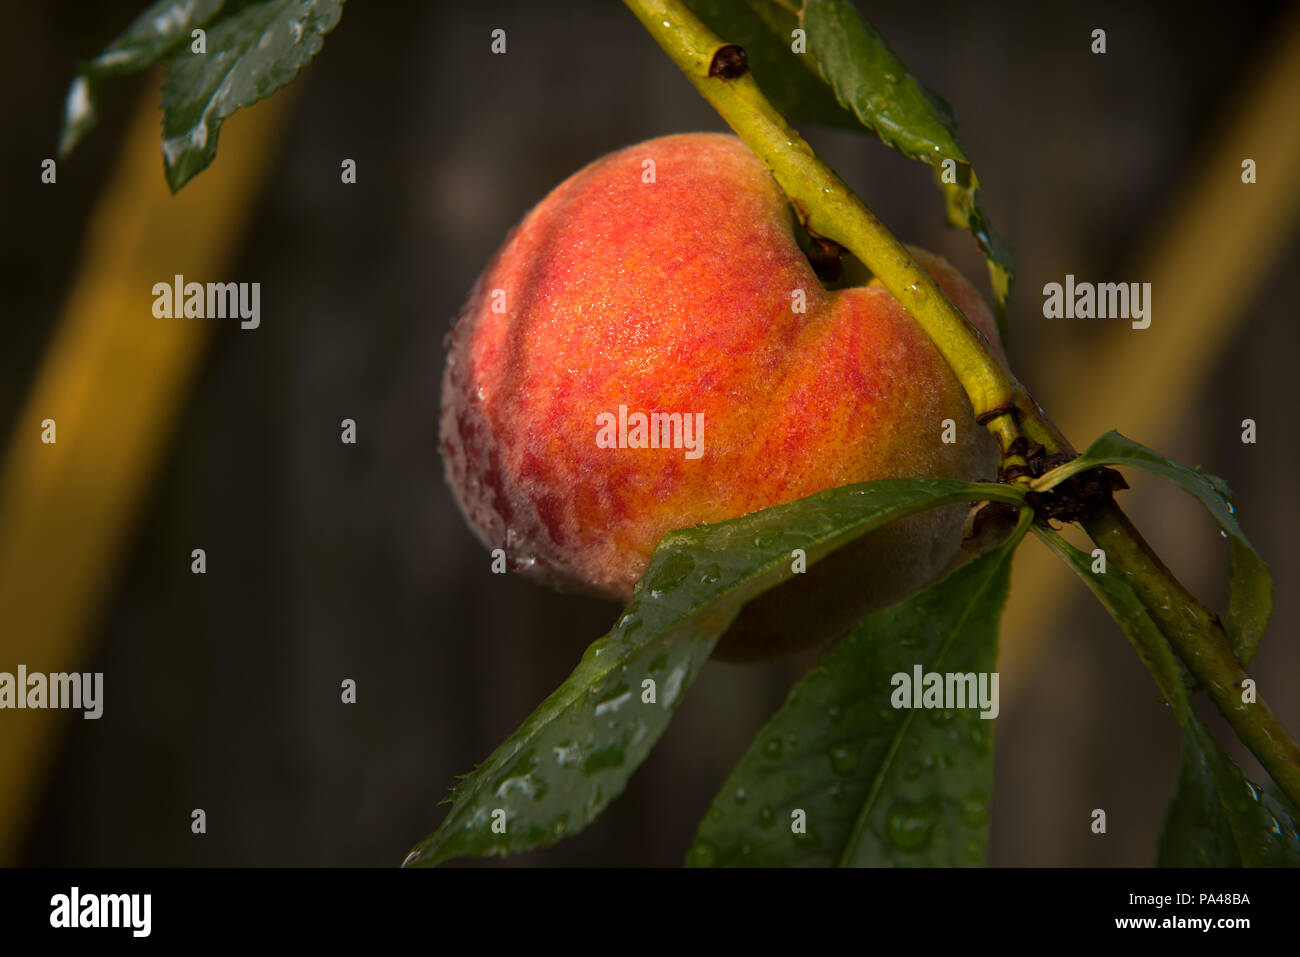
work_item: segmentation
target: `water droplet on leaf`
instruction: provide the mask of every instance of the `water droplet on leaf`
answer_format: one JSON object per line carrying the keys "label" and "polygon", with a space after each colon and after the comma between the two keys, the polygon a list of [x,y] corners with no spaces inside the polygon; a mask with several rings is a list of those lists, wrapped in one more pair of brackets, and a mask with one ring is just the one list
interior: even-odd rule
{"label": "water droplet on leaf", "polygon": [[979,792],[972,794],[963,800],[960,811],[961,820],[974,827],[982,826],[987,820],[988,814],[988,801],[986,796]]}
{"label": "water droplet on leaf", "polygon": [[653,576],[648,583],[652,597],[661,598],[663,594],[677,587],[696,566],[691,556],[678,552],[669,555],[659,568],[655,570]]}
{"label": "water droplet on leaf", "polygon": [[712,867],[716,860],[716,851],[712,844],[706,841],[697,841],[691,848],[689,856],[689,864],[694,867]]}
{"label": "water droplet on leaf", "polygon": [[858,765],[860,754],[858,750],[846,747],[837,747],[832,749],[829,756],[832,768],[836,774],[847,775],[853,772]]}
{"label": "water droplet on leaf", "polygon": [[895,801],[890,809],[887,822],[888,838],[899,848],[914,851],[924,849],[931,841],[939,810],[937,798],[929,798],[921,802],[912,802],[900,799]]}

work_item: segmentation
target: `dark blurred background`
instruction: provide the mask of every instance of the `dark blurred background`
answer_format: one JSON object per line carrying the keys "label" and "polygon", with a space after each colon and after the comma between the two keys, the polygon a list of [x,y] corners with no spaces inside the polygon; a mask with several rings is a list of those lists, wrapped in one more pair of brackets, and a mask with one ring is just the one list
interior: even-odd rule
{"label": "dark blurred background", "polygon": [[[106,714],[97,722],[60,714],[44,761],[4,770],[24,776],[25,812],[8,819],[10,862],[32,865],[395,865],[444,815],[437,802],[559,683],[617,612],[603,603],[555,594],[515,576],[494,576],[445,487],[436,442],[443,338],[477,274],[513,224],[555,184],[603,152],[662,134],[724,127],[627,11],[617,2],[354,3],[300,81],[271,172],[223,279],[262,282],[262,327],[253,333],[222,323],[185,393],[180,419],[113,570],[78,669],[105,672]],[[1162,309],[1169,287],[1155,287],[1153,328],[1041,318],[1041,286],[1070,274],[1097,281],[1146,281],[1225,137],[1270,43],[1297,23],[1284,4],[1022,4],[962,2],[860,4],[913,71],[954,105],[990,218],[1018,255],[1010,352],[1020,376],[1081,448],[1106,426],[1228,479],[1244,526],[1278,581],[1277,610],[1253,674],[1287,727],[1300,734],[1296,518],[1297,237],[1291,208],[1258,274],[1213,276],[1232,293],[1211,354],[1193,364],[1167,343],[1185,317]],[[1005,646],[991,860],[996,865],[1148,865],[1177,765],[1177,730],[1124,638],[1082,590],[1045,572],[1037,549],[1020,559]],[[48,187],[39,184],[39,160],[54,153],[64,96],[78,60],[96,54],[142,7],[142,0],[6,4],[0,52],[8,146],[0,156],[5,314],[0,362],[0,441],[18,441],[18,418],[79,267],[84,229],[116,163],[139,99],[158,96],[155,74],[105,85],[101,123]],[[618,801],[585,834],[507,865],[677,865],[715,790],[810,657],[763,667],[709,663],[659,746]],[[982,261],[968,236],[945,229],[929,173],[866,136],[807,129],[809,140],[903,239],[944,253],[988,291]],[[1136,477],[1124,504],[1191,590],[1222,605],[1225,549],[1194,503]],[[1076,357],[1145,369],[1142,377],[1093,375]],[[1243,142],[1217,177],[1241,191],[1238,164],[1255,146]],[[242,148],[234,120],[223,133],[214,170]],[[207,549],[207,575],[190,575],[190,549]],[[1258,420],[1259,444],[1241,445],[1240,420]],[[1090,833],[1090,809],[1107,809],[1109,834]],[[339,184],[342,158],[357,160],[358,185]],[[357,420],[358,445],[339,443],[342,418]],[[508,54],[490,55],[489,32],[507,30]],[[207,811],[207,835],[190,833],[191,808]],[[358,704],[340,704],[342,679],[357,680]],[[16,665],[4,651],[6,610],[0,607],[0,670]],[[1095,27],[1107,30],[1107,54],[1088,52]],[[1230,751],[1258,781],[1264,774],[1233,742]],[[1296,184],[1297,168],[1259,173]],[[1154,399],[1138,377],[1169,383]],[[1277,129],[1298,124],[1294,98]]]}

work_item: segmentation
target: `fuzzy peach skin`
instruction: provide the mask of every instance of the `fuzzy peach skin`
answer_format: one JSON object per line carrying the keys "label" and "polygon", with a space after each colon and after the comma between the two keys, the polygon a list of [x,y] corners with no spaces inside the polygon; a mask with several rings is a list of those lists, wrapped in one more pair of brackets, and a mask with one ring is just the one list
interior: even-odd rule
{"label": "fuzzy peach skin", "polygon": [[[469,523],[488,548],[503,548],[513,568],[622,600],[628,599],[659,538],[669,530],[720,521],[845,484],[902,475],[991,479],[997,462],[993,443],[974,418],[963,390],[923,332],[879,285],[826,291],[797,245],[786,200],[761,162],[733,135],[689,134],[651,140],[598,159],[557,187],[524,218],[480,277],[449,338],[440,436],[448,480]],[[598,448],[597,415],[631,412],[703,413],[703,455],[688,460],[683,449]],[[941,567],[959,547],[961,515],[949,509],[917,516],[882,564]],[[996,328],[986,305],[966,280],[942,259],[915,248],[912,253],[1000,353]],[[941,442],[942,421],[955,420],[957,443]],[[806,298],[806,313],[793,309],[796,289]]]}

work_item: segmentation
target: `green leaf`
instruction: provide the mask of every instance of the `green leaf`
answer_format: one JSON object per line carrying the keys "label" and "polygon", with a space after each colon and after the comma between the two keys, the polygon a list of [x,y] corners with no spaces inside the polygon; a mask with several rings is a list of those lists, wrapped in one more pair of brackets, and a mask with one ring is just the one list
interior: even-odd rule
{"label": "green leaf", "polygon": [[[964,483],[942,479],[897,479],[846,486],[726,522],[673,532],[662,538],[630,604],[611,632],[591,645],[570,677],[500,746],[453,791],[451,809],[441,826],[407,857],[407,865],[431,865],[456,856],[502,854],[545,846],[585,828],[624,788],[629,777],[647,755],[716,642],[746,602],[792,576],[791,551],[803,548],[810,564],[866,532],[930,507],[984,499],[1020,503],[1023,493],[1001,485]],[[496,811],[504,812],[505,834],[492,830]],[[655,701],[645,701],[646,679],[654,679]]]}
{"label": "green leaf", "polygon": [[727,42],[740,44],[746,51],[749,68],[761,89],[786,117],[796,122],[809,122],[842,129],[862,129],[856,117],[842,106],[818,72],[816,64],[807,54],[794,53],[792,33],[799,25],[797,15],[767,0],[686,0],[686,5],[715,33]]}
{"label": "green leaf", "polygon": [[[288,83],[321,50],[324,36],[338,23],[344,0],[164,0],[149,7],[96,58],[82,65],[67,94],[59,153],[66,156],[95,124],[99,82],[105,77],[138,72],[166,58],[170,65],[163,89],[163,151],[167,182],[174,193],[215,159],[219,130],[224,120],[240,108],[251,105]],[[193,53],[192,30],[202,27],[206,33],[204,53]]]}
{"label": "green leaf", "polygon": [[205,54],[194,54],[187,45],[173,57],[163,89],[163,152],[169,186],[175,192],[212,162],[216,153],[218,135],[223,121],[237,110],[257,102],[289,82],[321,50],[325,36],[340,20],[343,0],[268,0],[237,9],[209,26]]}
{"label": "green leaf", "polygon": [[1300,835],[1295,820],[1282,803],[1251,782],[1227,756],[1196,715],[1190,711],[1184,730],[1179,779],[1162,827],[1156,864],[1171,867],[1214,866],[1300,867]]}
{"label": "green leaf", "polygon": [[1254,786],[1220,748],[1192,708],[1174,654],[1135,592],[1121,576],[1091,572],[1092,559],[1055,533],[1039,527],[1038,535],[1070,564],[1120,625],[1155,678],[1183,731],[1179,777],[1164,820],[1157,853],[1158,866],[1300,866],[1300,840],[1295,821],[1283,803]]}
{"label": "green leaf", "polygon": [[[895,605],[868,616],[793,688],[784,707],[767,723],[721,789],[699,830],[686,862],[694,866],[798,866],[977,865],[985,861],[992,772],[992,723],[974,707],[915,711],[893,707],[893,697],[906,691],[893,676],[921,673],[990,674],[996,665],[998,621],[1008,588],[1010,558],[1033,517],[1026,508],[1016,532],[1002,544],[957,569],[940,582]],[[797,812],[804,812],[804,833],[796,832]]]}
{"label": "green leaf", "polygon": [[160,0],[146,9],[107,47],[96,58],[81,64],[66,99],[64,123],[59,146],[59,156],[66,156],[93,126],[96,120],[99,81],[104,77],[126,75],[143,70],[191,39],[191,30],[206,25],[229,0]]}
{"label": "green leaf", "polygon": [[1216,476],[1180,465],[1112,430],[1100,437],[1079,457],[1042,477],[1034,486],[1035,490],[1046,491],[1072,476],[1102,465],[1118,465],[1140,468],[1157,474],[1194,496],[1206,506],[1229,542],[1231,575],[1229,609],[1224,625],[1238,659],[1244,667],[1253,659],[1265,630],[1273,607],[1273,584],[1266,565],[1245,536],[1237,520],[1227,484]]}
{"label": "green leaf", "polygon": [[[949,223],[969,230],[987,259],[992,289],[999,307],[1005,302],[1014,270],[1013,255],[992,228],[978,201],[979,180],[957,141],[951,107],[914,77],[850,0],[804,0],[803,24],[807,34],[807,49],[842,105],[852,111],[864,126],[876,132],[885,143],[932,166],[943,194]],[[945,178],[944,160],[951,160],[949,175]]]}

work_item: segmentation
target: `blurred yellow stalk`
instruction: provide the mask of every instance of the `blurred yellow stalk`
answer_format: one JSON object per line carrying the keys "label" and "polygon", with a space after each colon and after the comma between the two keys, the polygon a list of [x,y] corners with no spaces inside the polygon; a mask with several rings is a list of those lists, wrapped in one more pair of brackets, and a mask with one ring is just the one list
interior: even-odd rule
{"label": "blurred yellow stalk", "polygon": [[[220,153],[214,164],[173,197],[165,184],[161,157],[157,78],[151,78],[136,110],[118,163],[89,222],[81,263],[25,406],[20,410],[0,474],[0,605],[5,617],[0,639],[0,670],[13,672],[22,663],[31,672],[86,671],[97,618],[120,570],[122,557],[215,324],[199,319],[159,319],[152,316],[152,285],[180,274],[202,280],[224,280],[250,220],[289,101],[284,92],[234,116],[224,127]],[[61,722],[82,719],[79,711],[6,710],[0,747],[0,862],[11,862],[21,846],[31,804],[51,763]],[[108,674],[103,695],[107,716],[123,705]],[[56,420],[57,443],[42,444],[42,420]],[[175,556],[177,575],[188,574],[188,555]],[[181,827],[189,810],[177,809]]]}

